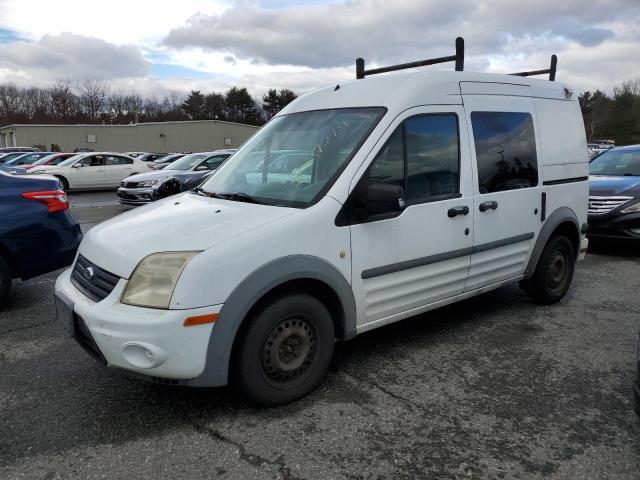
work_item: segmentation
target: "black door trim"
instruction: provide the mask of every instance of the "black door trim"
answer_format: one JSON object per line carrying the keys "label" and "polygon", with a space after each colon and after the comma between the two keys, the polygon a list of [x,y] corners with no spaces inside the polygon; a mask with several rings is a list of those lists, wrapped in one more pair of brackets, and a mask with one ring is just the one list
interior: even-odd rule
{"label": "black door trim", "polygon": [[562,184],[579,182],[586,181],[588,180],[588,176],[585,176],[581,177],[567,178],[547,181],[544,181],[543,184],[545,186],[549,186]]}
{"label": "black door trim", "polygon": [[515,236],[471,247],[451,251],[396,263],[364,270],[361,274],[361,279],[367,279],[427,265],[479,253],[509,245],[532,239],[536,235],[532,232]]}

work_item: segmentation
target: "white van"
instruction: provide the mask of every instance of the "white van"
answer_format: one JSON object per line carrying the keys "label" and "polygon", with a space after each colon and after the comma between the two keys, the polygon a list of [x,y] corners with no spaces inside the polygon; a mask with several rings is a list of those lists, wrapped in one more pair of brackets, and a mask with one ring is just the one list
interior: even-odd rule
{"label": "white van", "polygon": [[[535,301],[548,304],[562,299],[571,284],[575,263],[587,250],[588,159],[584,129],[577,97],[565,84],[516,76],[472,73],[423,71],[376,76],[330,86],[299,97],[268,123],[199,188],[126,213],[94,227],[84,238],[74,265],[58,278],[55,289],[57,316],[85,349],[106,364],[167,384],[218,386],[233,382],[251,399],[262,404],[282,404],[305,395],[319,383],[328,368],[336,340],[348,340],[363,332],[518,281]],[[366,77],[377,71],[366,71],[359,61],[358,77]]]}

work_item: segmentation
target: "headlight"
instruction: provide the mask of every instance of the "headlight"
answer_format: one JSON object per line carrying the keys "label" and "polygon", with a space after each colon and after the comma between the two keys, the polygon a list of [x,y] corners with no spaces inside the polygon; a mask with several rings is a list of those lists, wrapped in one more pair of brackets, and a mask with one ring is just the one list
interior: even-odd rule
{"label": "headlight", "polygon": [[157,181],[159,180],[150,180],[146,181],[140,182],[138,184],[138,187],[151,187],[159,182]]}
{"label": "headlight", "polygon": [[632,205],[622,210],[621,213],[636,213],[640,212],[640,200],[638,201]]}
{"label": "headlight", "polygon": [[167,252],[152,254],[146,257],[138,264],[130,278],[121,299],[121,303],[131,305],[155,308],[168,308],[177,282],[184,268],[191,258],[200,252],[190,251],[188,252]]}

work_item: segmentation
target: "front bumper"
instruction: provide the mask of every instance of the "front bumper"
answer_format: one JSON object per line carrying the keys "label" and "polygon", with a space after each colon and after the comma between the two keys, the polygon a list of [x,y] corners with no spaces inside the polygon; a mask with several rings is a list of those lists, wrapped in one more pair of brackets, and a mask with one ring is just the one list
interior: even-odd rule
{"label": "front bumper", "polygon": [[92,341],[97,351],[88,352],[108,366],[120,368],[141,375],[173,380],[188,380],[196,377],[204,371],[210,337],[215,324],[206,324],[184,327],[183,322],[188,317],[219,312],[221,305],[185,310],[167,310],[137,307],[121,304],[120,299],[127,282],[122,278],[111,293],[103,300],[96,303],[79,291],[70,281],[70,268],[57,278],[55,289],[57,316],[68,332],[88,351]]}
{"label": "front bumper", "polygon": [[594,237],[618,238],[623,239],[640,239],[640,213],[621,214],[618,210],[604,214],[588,215],[589,232],[587,236]]}
{"label": "front bumper", "polygon": [[143,205],[154,201],[158,199],[158,196],[153,187],[137,188],[131,188],[119,187],[117,191],[118,200],[121,204],[134,205]]}

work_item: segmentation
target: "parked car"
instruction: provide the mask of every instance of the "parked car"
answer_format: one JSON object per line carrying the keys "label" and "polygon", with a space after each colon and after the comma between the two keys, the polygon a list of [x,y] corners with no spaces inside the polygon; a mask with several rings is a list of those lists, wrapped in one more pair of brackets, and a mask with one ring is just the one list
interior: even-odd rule
{"label": "parked car", "polygon": [[25,154],[25,152],[11,152],[7,153],[4,153],[0,154],[0,165],[3,165],[8,162]]}
{"label": "parked car", "polygon": [[35,162],[53,154],[53,152],[32,152],[28,153],[25,153],[6,162],[0,165],[0,170],[10,173],[25,173]]}
{"label": "parked car", "polygon": [[613,148],[601,154],[590,162],[590,181],[588,218],[590,238],[601,237],[625,239],[640,239],[640,145]]}
{"label": "parked car", "polygon": [[0,305],[5,302],[13,279],[18,278],[24,280],[68,266],[72,263],[82,236],[79,224],[68,210],[69,205],[65,193],[61,190],[59,181],[53,177],[30,176],[12,176],[0,171]]}
{"label": "parked car", "polygon": [[154,161],[149,164],[149,167],[154,170],[158,170],[162,169],[166,167],[173,162],[180,159],[186,155],[182,153],[172,153],[174,154],[169,154]]}
{"label": "parked car", "polygon": [[[81,334],[74,337],[105,364],[165,383],[198,386],[218,386],[232,382],[255,402],[268,405],[287,403],[309,393],[324,377],[333,353],[335,342],[518,281],[533,300],[546,305],[561,300],[571,285],[576,261],[584,256],[587,246],[588,164],[584,128],[577,96],[568,85],[529,77],[463,72],[414,72],[368,77],[359,61],[358,80],[333,85],[299,97],[282,110],[197,189],[155,202],[94,227],[83,240],[76,264],[57,279],[55,291],[59,320]],[[271,166],[284,149],[299,153],[278,162],[278,172],[272,175]],[[100,272],[100,281],[90,279],[89,271]]]}
{"label": "parked car", "polygon": [[119,202],[123,204],[136,205],[145,204],[180,192],[198,186],[202,181],[222,164],[236,150],[217,150],[219,151],[189,154],[173,162],[165,169],[131,176],[123,180],[117,192]]}
{"label": "parked car", "polygon": [[157,160],[168,155],[165,153],[147,153],[145,154],[140,156],[137,158],[141,161],[148,162],[152,162]]}
{"label": "parked car", "polygon": [[77,154],[56,165],[45,165],[29,170],[28,174],[39,174],[44,173],[52,175],[58,178],[62,184],[64,190],[107,188],[116,188],[124,178],[137,173],[148,171],[147,163],[117,153],[105,152]]}
{"label": "parked car", "polygon": [[26,152],[36,152],[40,151],[36,148],[30,147],[0,147],[0,153],[4,153],[21,152],[25,153]]}
{"label": "parked car", "polygon": [[26,165],[23,167],[27,170],[41,166],[47,165],[52,166],[56,166],[69,158],[78,155],[75,153],[54,153],[46,157],[42,158],[31,165]]}
{"label": "parked car", "polygon": [[126,155],[133,158],[137,158],[147,154],[150,152],[124,152],[124,155]]}

